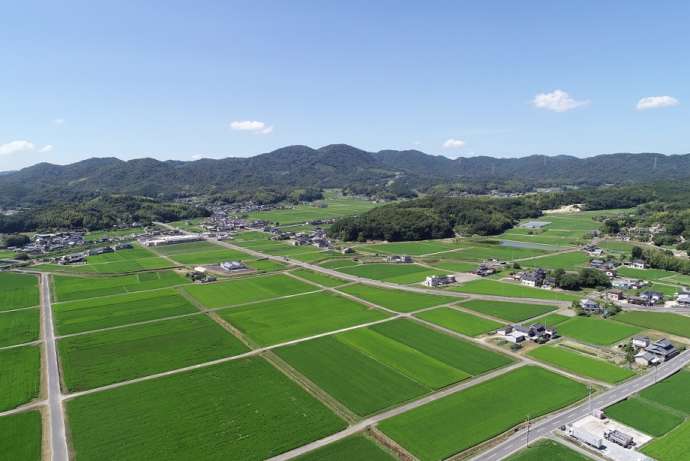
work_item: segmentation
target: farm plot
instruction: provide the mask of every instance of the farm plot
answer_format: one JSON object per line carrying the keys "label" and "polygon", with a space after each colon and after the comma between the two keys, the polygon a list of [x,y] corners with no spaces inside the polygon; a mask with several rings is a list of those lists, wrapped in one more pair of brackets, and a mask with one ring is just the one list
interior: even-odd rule
{"label": "farm plot", "polygon": [[38,411],[30,411],[32,412],[21,413],[0,418],[0,447],[2,447],[2,453],[3,459],[10,460],[33,461],[40,461],[42,452],[42,427],[41,416]]}
{"label": "farm plot", "polygon": [[282,263],[267,259],[261,259],[257,260],[253,260],[243,261],[246,266],[257,271],[264,272],[271,272],[280,270],[285,269],[286,265]]}
{"label": "farm plot", "polygon": [[396,264],[375,263],[371,264],[364,264],[356,266],[342,268],[338,271],[348,274],[371,279],[391,282],[405,284],[409,284],[423,281],[426,276],[436,274],[445,272],[431,269],[415,264]]}
{"label": "farm plot", "polygon": [[299,277],[317,284],[327,287],[333,287],[342,285],[349,282],[344,280],[333,277],[316,272],[305,269],[297,269],[291,272]]}
{"label": "farm plot", "polygon": [[2,347],[31,342],[39,339],[40,319],[40,312],[38,308],[35,309],[28,309],[11,312],[0,313],[0,347]]}
{"label": "farm plot", "polygon": [[572,318],[568,316],[553,313],[537,319],[535,321],[549,327],[558,325]]}
{"label": "farm plot", "polygon": [[198,312],[198,309],[182,296],[171,289],[134,293],[93,299],[89,299],[53,304],[57,332],[63,335],[117,326],[190,313]]}
{"label": "farm plot", "polygon": [[655,281],[667,278],[672,278],[680,275],[679,273],[660,269],[638,269],[626,267],[621,267],[617,269],[617,273],[621,276],[626,277],[651,281]]}
{"label": "farm plot", "polygon": [[81,459],[103,459],[104,453],[111,459],[126,461],[146,459],[185,460],[195,459],[214,460],[236,459],[259,460],[271,457],[345,428],[345,423],[295,383],[260,358],[238,360],[81,397],[66,402],[74,447]]}
{"label": "farm plot", "polygon": [[358,284],[356,285],[350,285],[339,289],[339,291],[349,294],[369,302],[400,312],[409,312],[425,308],[448,303],[455,301],[457,298],[446,296],[441,296],[410,292],[400,290],[386,289],[365,285]]}
{"label": "farm plot", "polygon": [[254,304],[242,307],[224,309],[217,312],[223,319],[229,322],[249,338],[258,344],[264,346],[280,343],[382,319],[389,316],[383,312],[331,293],[320,292]]}
{"label": "farm plot", "polygon": [[683,422],[683,417],[662,405],[656,404],[646,400],[638,398],[630,398],[606,408],[605,412],[608,417],[639,430],[654,437],[658,437],[662,436]]}
{"label": "farm plot", "polygon": [[36,346],[24,346],[22,347],[0,350],[0,364],[2,364],[2,371],[0,375],[0,411],[9,410],[38,398],[40,386],[40,348]]}
{"label": "farm plot", "polygon": [[369,327],[374,331],[406,345],[453,367],[472,375],[478,375],[512,363],[512,359],[506,356],[480,347],[470,342],[438,332],[417,322],[410,320],[397,320]]}
{"label": "farm plot", "polygon": [[365,416],[382,410],[469,377],[467,373],[370,329],[359,329],[354,331],[301,343],[276,350],[280,357],[358,415]]}
{"label": "farm plot", "polygon": [[597,345],[611,345],[640,332],[641,329],[611,320],[606,320],[588,317],[576,317],[560,324],[558,328],[560,334],[586,343]]}
{"label": "farm plot", "polygon": [[359,265],[359,263],[350,259],[346,259],[334,259],[323,262],[319,264],[322,267],[329,269],[338,269],[342,268],[355,266]]}
{"label": "farm plot", "polygon": [[577,251],[578,252],[572,252],[564,253],[527,260],[520,264],[531,267],[538,267],[555,270],[556,269],[577,270],[587,265],[589,258],[585,253]]}
{"label": "farm plot", "polygon": [[143,272],[135,274],[112,277],[97,277],[53,276],[54,294],[57,302],[120,294],[131,292],[151,290],[190,283],[186,278],[173,271],[160,271],[156,272]]}
{"label": "farm plot", "polygon": [[451,288],[451,290],[460,292],[508,297],[553,300],[572,301],[580,298],[576,295],[561,291],[551,290],[547,290],[520,285],[513,283],[506,283],[489,279],[480,279],[471,281],[460,286]]}
{"label": "farm plot", "polygon": [[160,257],[148,250],[143,248],[135,248],[127,250],[123,250],[112,253],[87,257],[87,264],[83,265],[65,266],[76,272],[99,273],[123,273],[162,269],[173,267],[176,265]]}
{"label": "farm plot", "polygon": [[381,430],[421,460],[440,460],[467,449],[502,433],[522,422],[527,414],[538,417],[568,405],[586,396],[587,390],[585,386],[562,376],[539,367],[526,366],[382,422],[379,426]]}
{"label": "farm plot", "polygon": [[563,445],[555,441],[547,439],[543,439],[507,458],[506,461],[592,461],[590,458]]}
{"label": "farm plot", "polygon": [[290,257],[296,260],[309,263],[315,263],[327,259],[331,258],[339,254],[333,251],[328,250],[326,251],[318,251],[314,252],[297,254]]}
{"label": "farm plot", "polygon": [[446,252],[450,250],[461,248],[461,247],[450,242],[440,241],[432,241],[424,241],[402,242],[374,244],[357,246],[358,251],[373,253],[406,255],[419,256],[435,253]]}
{"label": "farm plot", "polygon": [[433,267],[454,273],[463,272],[472,272],[479,266],[475,263],[447,259],[438,261],[434,261],[430,259],[424,262]]}
{"label": "farm plot", "polygon": [[554,306],[539,304],[534,304],[514,303],[497,301],[477,300],[470,300],[472,301],[463,302],[461,306],[481,313],[512,322],[518,322],[550,312],[558,309]]}
{"label": "farm plot", "polygon": [[213,308],[236,305],[256,301],[260,301],[278,297],[293,295],[317,290],[318,288],[285,275],[278,274],[266,276],[244,278],[227,282],[202,285],[193,285],[183,288],[187,293],[206,307]]}
{"label": "farm plot", "polygon": [[98,387],[113,383],[239,354],[248,350],[240,341],[206,316],[200,315],[187,318],[165,321],[108,331],[65,338],[57,341],[62,363],[64,381],[69,391],[77,391]]}
{"label": "farm plot", "polygon": [[375,461],[395,461],[397,458],[381,447],[372,440],[359,433],[337,442],[332,443],[314,451],[296,458],[297,461],[343,461],[352,460]]}
{"label": "farm plot", "polygon": [[471,261],[481,261],[493,258],[500,260],[512,261],[512,260],[538,256],[546,255],[550,252],[544,249],[528,248],[522,248],[514,246],[500,245],[498,241],[492,244],[483,244],[468,242],[471,246],[455,252],[443,254],[435,255],[435,257],[440,258],[448,257],[452,259],[459,259]]}
{"label": "farm plot", "polygon": [[682,370],[675,374],[642,391],[639,396],[651,401],[656,402],[686,414],[690,414],[690,392],[687,391],[690,389],[690,371]]}
{"label": "farm plot", "polygon": [[651,442],[643,447],[640,451],[660,461],[687,461],[690,450],[690,420],[686,420],[685,422],[664,436]]}
{"label": "farm plot", "polygon": [[672,313],[634,311],[625,311],[616,315],[616,320],[624,323],[633,325],[647,329],[655,330],[689,338],[690,338],[690,317]]}
{"label": "farm plot", "polygon": [[298,224],[319,219],[327,219],[353,215],[365,212],[377,205],[373,202],[354,198],[338,198],[328,197],[322,203],[326,206],[310,205],[297,205],[291,208],[252,212],[248,214],[248,219],[253,220],[263,220],[283,225]]}
{"label": "farm plot", "polygon": [[14,273],[12,272],[0,272],[0,311],[10,310],[39,305],[38,279],[35,275]]}
{"label": "farm plot", "polygon": [[478,336],[501,327],[501,323],[490,320],[464,312],[448,307],[444,307],[416,314],[416,316],[422,319],[449,329],[468,336]]}
{"label": "farm plot", "polygon": [[226,261],[253,259],[249,254],[239,251],[221,247],[221,246],[202,241],[157,247],[155,251],[167,256],[177,262],[184,265],[215,264]]}
{"label": "farm plot", "polygon": [[543,346],[530,351],[528,355],[536,359],[573,373],[607,383],[616,383],[628,379],[636,374],[628,369],[621,368],[609,362],[595,358],[557,346]]}

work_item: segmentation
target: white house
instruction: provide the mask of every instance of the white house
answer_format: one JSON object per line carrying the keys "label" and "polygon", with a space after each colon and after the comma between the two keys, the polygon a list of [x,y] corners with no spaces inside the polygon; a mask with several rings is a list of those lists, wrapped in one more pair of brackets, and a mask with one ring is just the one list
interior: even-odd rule
{"label": "white house", "polygon": [[451,284],[456,282],[455,276],[451,275],[433,275],[431,276],[427,276],[423,284],[428,287],[436,287]]}

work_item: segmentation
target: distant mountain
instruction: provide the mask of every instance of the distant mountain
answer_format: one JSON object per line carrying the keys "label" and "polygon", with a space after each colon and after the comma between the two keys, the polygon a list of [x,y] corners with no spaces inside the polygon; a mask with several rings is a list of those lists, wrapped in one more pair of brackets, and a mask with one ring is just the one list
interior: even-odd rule
{"label": "distant mountain", "polygon": [[384,187],[396,178],[405,178],[406,183],[414,186],[453,182],[497,183],[510,181],[533,185],[557,185],[562,184],[589,185],[614,184],[677,180],[687,180],[690,176],[690,154],[667,156],[660,154],[614,154],[583,158],[568,156],[532,156],[504,159],[484,156],[454,159],[431,155],[415,150],[385,150],[373,153],[342,144],[335,144],[316,149],[299,145],[283,147],[272,152],[246,158],[204,159],[193,161],[163,161],[147,158],[125,161],[114,158],[93,158],[65,166],[42,163],[17,171],[0,174],[0,204],[47,203],[57,197],[70,199],[102,193],[117,193],[155,197],[165,197],[266,187],[282,188],[367,186]]}

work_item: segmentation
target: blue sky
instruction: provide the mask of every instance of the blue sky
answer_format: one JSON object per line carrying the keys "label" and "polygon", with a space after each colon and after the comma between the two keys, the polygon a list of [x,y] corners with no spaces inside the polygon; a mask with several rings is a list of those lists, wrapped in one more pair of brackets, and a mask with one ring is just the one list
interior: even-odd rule
{"label": "blue sky", "polygon": [[397,1],[254,1],[5,2],[0,21],[0,170],[16,169],[42,161],[67,163],[94,156],[143,157],[189,160],[200,157],[250,156],[290,144],[324,145],[343,142],[369,150],[414,148],[446,156],[492,155],[504,157],[534,154],[568,154],[582,156],[616,152],[688,153],[690,117],[690,3],[685,1],[562,1],[403,2]]}

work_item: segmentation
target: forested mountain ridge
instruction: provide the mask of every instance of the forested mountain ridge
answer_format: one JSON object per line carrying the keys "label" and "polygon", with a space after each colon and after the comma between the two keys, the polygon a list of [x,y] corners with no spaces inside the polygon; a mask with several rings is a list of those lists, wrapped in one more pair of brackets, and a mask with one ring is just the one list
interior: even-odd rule
{"label": "forested mountain ridge", "polygon": [[501,182],[516,181],[536,186],[571,184],[580,185],[622,184],[687,179],[690,175],[690,154],[668,156],[660,154],[613,154],[584,158],[561,155],[552,157],[537,155],[518,158],[496,158],[484,156],[454,159],[426,154],[417,150],[368,152],[343,144],[335,144],[316,149],[298,145],[283,147],[272,152],[246,158],[204,159],[193,161],[163,161],[147,158],[125,161],[114,158],[93,158],[65,166],[42,163],[21,170],[0,175],[0,206],[47,203],[56,198],[61,200],[103,193],[117,193],[164,198],[194,194],[223,192],[263,187],[291,188],[304,187],[357,187],[382,188],[398,177],[411,187],[423,187],[441,183]]}

